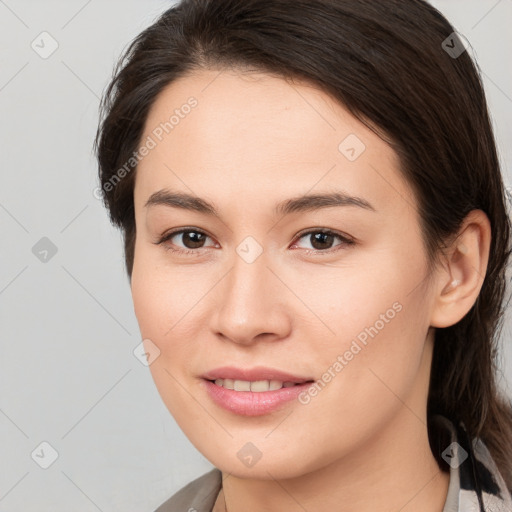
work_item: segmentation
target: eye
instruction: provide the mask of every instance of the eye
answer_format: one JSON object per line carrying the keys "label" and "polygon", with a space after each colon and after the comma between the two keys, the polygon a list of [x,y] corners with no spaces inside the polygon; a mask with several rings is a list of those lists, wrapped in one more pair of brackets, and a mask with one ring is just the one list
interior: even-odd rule
{"label": "eye", "polygon": [[[201,230],[189,228],[181,228],[181,229],[166,233],[154,244],[162,245],[165,249],[176,253],[189,254],[199,254],[198,249],[213,247],[217,247],[219,245],[205,246],[205,241],[212,238]],[[355,241],[347,236],[330,230],[322,229],[316,229],[299,234],[298,240],[304,239],[309,242],[310,247],[305,247],[307,252],[318,253],[333,252],[332,249],[337,250],[347,246],[354,245]],[[297,242],[291,248],[298,247]],[[337,239],[339,243],[334,243]]]}
{"label": "eye", "polygon": [[[158,245],[163,245],[165,249],[180,253],[197,253],[196,249],[205,248],[205,240],[209,238],[211,239],[207,234],[199,230],[189,228],[183,229],[164,234],[156,243]],[[180,246],[179,241],[182,245]]]}
{"label": "eye", "polygon": [[[311,230],[300,235],[299,234],[299,239],[305,239],[311,246],[305,248],[310,252],[331,252],[330,249],[338,247],[341,248],[347,246],[354,245],[356,242],[347,236],[329,230],[321,229],[316,230]],[[340,242],[335,244],[336,239]]]}

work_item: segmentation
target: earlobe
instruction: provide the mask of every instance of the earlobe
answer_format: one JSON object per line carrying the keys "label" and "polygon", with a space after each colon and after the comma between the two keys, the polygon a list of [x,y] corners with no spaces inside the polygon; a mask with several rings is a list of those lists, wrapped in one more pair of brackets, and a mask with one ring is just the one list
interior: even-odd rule
{"label": "earlobe", "polygon": [[486,214],[480,210],[473,210],[468,214],[461,227],[458,235],[446,253],[444,269],[438,272],[436,279],[437,286],[430,326],[444,328],[455,324],[467,314],[476,301],[482,287],[487,268],[489,253],[491,233],[490,223]]}

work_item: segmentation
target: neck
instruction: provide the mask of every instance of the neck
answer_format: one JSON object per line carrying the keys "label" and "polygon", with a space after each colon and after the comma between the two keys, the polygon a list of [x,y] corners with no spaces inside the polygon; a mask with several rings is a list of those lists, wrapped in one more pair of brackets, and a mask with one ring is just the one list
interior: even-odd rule
{"label": "neck", "polygon": [[223,491],[219,496],[214,512],[278,512],[285,510],[292,512],[335,510],[339,512],[373,512],[377,510],[393,510],[403,512],[442,512],[448,491],[449,473],[441,471],[430,449],[426,425],[404,406],[400,415],[368,443],[330,465],[293,479],[251,480],[230,475],[223,484]]}

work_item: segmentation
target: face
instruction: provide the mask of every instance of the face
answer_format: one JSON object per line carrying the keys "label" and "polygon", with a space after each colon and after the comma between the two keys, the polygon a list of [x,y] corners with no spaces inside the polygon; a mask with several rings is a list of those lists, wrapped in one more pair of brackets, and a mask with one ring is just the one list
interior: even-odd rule
{"label": "face", "polygon": [[159,95],[149,114],[142,139],[149,149],[138,165],[134,195],[137,234],[131,284],[135,311],[150,359],[150,370],[163,401],[191,442],[218,468],[236,475],[260,478],[299,476],[353,455],[373,442],[388,425],[420,424],[411,411],[423,418],[430,367],[429,320],[433,302],[427,279],[427,264],[413,192],[400,175],[398,159],[390,147],[326,94],[312,86],[265,75],[204,70],[172,83]]}

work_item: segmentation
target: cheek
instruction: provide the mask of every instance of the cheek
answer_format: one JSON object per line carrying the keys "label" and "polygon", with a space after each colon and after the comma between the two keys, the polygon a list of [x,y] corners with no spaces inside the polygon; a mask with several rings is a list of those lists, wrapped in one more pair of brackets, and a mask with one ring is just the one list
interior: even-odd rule
{"label": "cheek", "polygon": [[[188,268],[182,267],[176,269],[160,264],[150,251],[141,251],[135,256],[131,285],[134,308],[142,338],[151,340],[159,350],[159,356],[149,367],[158,390],[173,413],[180,401],[187,402],[187,397],[181,386],[190,379],[191,362],[196,361],[199,349],[203,358],[207,356],[208,346],[201,345],[207,320],[205,311],[208,306],[208,291],[213,285],[207,275],[201,274],[192,265]],[[197,366],[191,369],[195,372],[200,370]]]}
{"label": "cheek", "polygon": [[131,283],[131,290],[135,314],[143,337],[154,338],[157,344],[161,344],[165,340],[172,339],[176,332],[187,324],[187,318],[189,314],[194,312],[194,307],[199,303],[204,292],[197,279],[194,279],[194,271],[191,266],[187,269],[181,268],[175,270],[162,264],[161,259],[152,249],[136,248]]}
{"label": "cheek", "polygon": [[171,320],[172,305],[167,304],[169,297],[163,294],[164,289],[153,276],[146,272],[141,272],[139,266],[135,265],[132,275],[132,295],[134,310],[139,326],[142,337],[152,339],[160,348],[160,341],[163,333],[172,327]]}
{"label": "cheek", "polygon": [[188,364],[194,357],[194,340],[198,340],[195,323],[188,321],[192,317],[201,295],[199,290],[188,290],[187,279],[180,273],[165,271],[149,263],[149,258],[145,259],[135,257],[131,285],[134,308],[142,338],[150,340],[160,351],[158,357],[150,364],[149,369],[157,389],[167,408],[184,431],[189,431],[194,422],[202,419],[201,412],[190,398],[189,392],[183,389],[189,386]]}
{"label": "cheek", "polygon": [[[318,326],[317,332],[322,335],[314,339],[314,347],[326,349],[317,353],[321,354],[330,349],[343,350],[346,344],[356,338],[363,342],[372,337],[387,338],[387,334],[395,340],[389,343],[397,344],[407,336],[404,330],[410,324],[413,330],[418,327],[424,328],[423,324],[419,326],[417,321],[426,315],[427,304],[424,292],[419,285],[426,271],[422,253],[417,248],[415,257],[405,258],[403,248],[395,249],[390,247],[378,252],[360,253],[346,264],[333,267],[320,267],[309,272],[302,272],[303,277],[299,280],[290,270],[282,271],[287,273],[283,280],[294,283],[294,291],[307,307],[302,309]],[[305,323],[298,328],[308,328]]]}
{"label": "cheek", "polygon": [[[366,261],[359,260],[357,268],[347,269],[336,269],[316,286],[313,293],[307,291],[306,282],[300,292],[305,301],[324,323],[323,335],[314,339],[305,338],[311,353],[316,353],[317,370],[325,375],[323,379],[333,381],[325,389],[330,388],[333,394],[330,398],[336,402],[335,395],[347,397],[344,401],[348,413],[357,410],[370,412],[372,407],[380,407],[379,398],[384,391],[393,400],[392,392],[386,390],[386,385],[400,393],[407,393],[417,376],[429,323],[429,299],[424,286],[419,286],[426,271],[426,265],[419,243],[414,258],[405,258],[403,249],[383,253]],[[409,257],[413,249],[406,252]]]}

